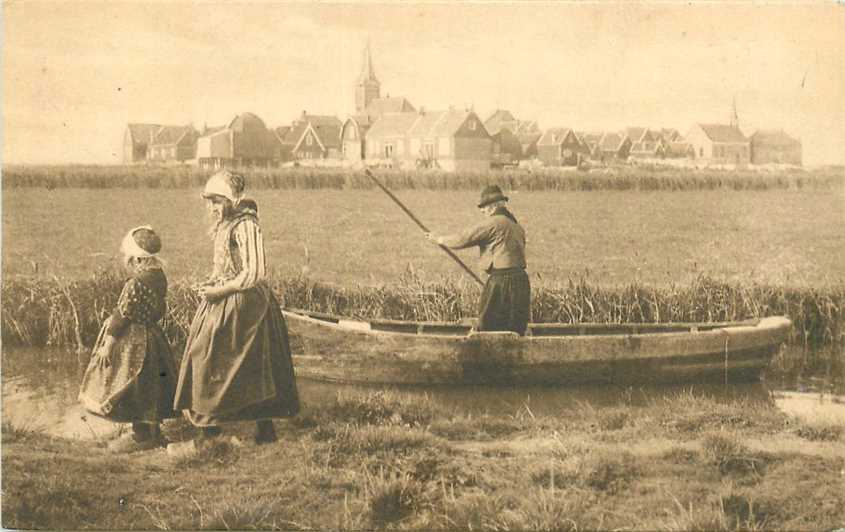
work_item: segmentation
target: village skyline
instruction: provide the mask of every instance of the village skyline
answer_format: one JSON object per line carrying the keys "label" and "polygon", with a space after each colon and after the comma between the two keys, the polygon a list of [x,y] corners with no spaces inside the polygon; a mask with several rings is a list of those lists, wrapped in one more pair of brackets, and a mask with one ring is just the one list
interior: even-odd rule
{"label": "village skyline", "polygon": [[[735,100],[742,130],[748,135],[757,129],[783,129],[802,140],[806,165],[845,163],[845,64],[838,59],[836,43],[845,37],[845,10],[832,4],[817,4],[809,7],[730,5],[530,5],[495,4],[486,8],[465,4],[451,8],[434,4],[377,5],[384,17],[367,17],[374,4],[247,4],[238,9],[216,6],[197,18],[201,4],[143,5],[128,19],[126,5],[4,4],[4,76],[3,163],[121,163],[121,132],[130,121],[218,126],[247,111],[257,114],[271,127],[289,124],[302,112],[343,118],[354,113],[354,86],[361,69],[361,49],[369,40],[383,96],[403,96],[423,109],[473,108],[483,121],[497,109],[507,109],[521,119],[538,121],[542,128],[569,127],[583,131],[619,130],[628,126],[673,127],[683,134],[697,122],[727,123]],[[567,14],[567,33],[556,32],[551,19]],[[59,147],[45,153],[44,144]]]}

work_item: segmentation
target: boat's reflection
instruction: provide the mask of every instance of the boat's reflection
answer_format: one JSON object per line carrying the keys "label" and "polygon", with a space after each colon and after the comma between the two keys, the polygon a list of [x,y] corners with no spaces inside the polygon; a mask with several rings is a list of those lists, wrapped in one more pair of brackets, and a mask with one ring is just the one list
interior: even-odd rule
{"label": "boat's reflection", "polygon": [[331,383],[299,378],[300,393],[306,405],[326,403],[341,395],[386,391],[406,400],[429,400],[446,408],[455,413],[478,414],[506,414],[529,413],[536,416],[556,416],[583,407],[603,408],[623,406],[643,407],[684,395],[709,398],[718,402],[728,402],[740,400],[753,404],[773,404],[771,392],[763,381],[743,383],[642,386],[585,385],[560,387],[548,386],[493,386],[489,385],[429,386],[355,385]]}

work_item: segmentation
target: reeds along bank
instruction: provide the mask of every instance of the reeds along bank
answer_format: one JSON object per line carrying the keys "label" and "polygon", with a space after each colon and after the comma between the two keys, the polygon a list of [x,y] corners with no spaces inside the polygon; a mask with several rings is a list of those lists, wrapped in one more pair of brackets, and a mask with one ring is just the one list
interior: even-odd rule
{"label": "reeds along bank", "polygon": [[[794,327],[789,343],[807,348],[833,348],[844,359],[845,332],[842,311],[845,306],[845,286],[791,288],[766,285],[724,282],[700,276],[687,286],[650,287],[635,283],[617,288],[601,287],[582,280],[555,287],[538,287],[533,294],[532,309],[534,322],[598,323],[731,321],[774,315],[785,315],[793,319]],[[2,334],[4,346],[64,346],[85,348],[93,343],[100,324],[112,309],[123,285],[120,273],[104,270],[82,280],[33,278],[7,279],[3,282]],[[429,282],[407,273],[398,284],[379,287],[339,287],[322,284],[305,277],[277,277],[270,280],[283,305],[353,317],[430,321],[455,321],[474,316],[478,289],[470,283],[449,281]],[[173,345],[179,348],[184,344],[187,328],[199,302],[188,281],[176,281],[171,286],[168,297],[169,308],[163,327]]]}
{"label": "reeds along bank", "polygon": [[[578,170],[565,170],[550,168],[533,170],[517,169],[454,173],[439,171],[407,171],[391,169],[375,169],[377,174],[390,189],[459,190],[476,190],[490,184],[496,184],[510,190],[540,191],[641,190],[718,190],[832,189],[845,187],[845,167],[834,167],[809,171],[798,169],[770,173],[750,170],[681,169],[653,166],[624,166]],[[136,165],[100,166],[68,165],[64,166],[7,166],[3,168],[3,187],[75,188],[189,188],[202,186],[210,172],[191,166],[142,166]],[[368,189],[374,186],[361,169],[319,168],[242,168],[252,189]]]}

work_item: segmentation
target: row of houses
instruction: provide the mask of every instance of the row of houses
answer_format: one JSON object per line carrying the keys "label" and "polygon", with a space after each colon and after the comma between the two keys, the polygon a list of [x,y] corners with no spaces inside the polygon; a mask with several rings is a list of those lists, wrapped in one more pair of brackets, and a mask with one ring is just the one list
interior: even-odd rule
{"label": "row of houses", "polygon": [[613,161],[678,159],[693,160],[713,165],[781,164],[802,165],[802,144],[782,131],[758,131],[747,138],[736,125],[696,123],[684,137],[676,130],[671,128],[655,129],[639,127],[629,127],[624,130],[598,133],[582,133],[569,128],[552,128],[545,131],[537,143],[537,156],[546,166],[575,166],[586,160],[606,162]]}
{"label": "row of houses", "polygon": [[483,122],[473,109],[428,110],[416,107],[405,97],[381,97],[381,85],[375,74],[368,44],[364,51],[363,66],[355,87],[355,113],[342,120],[335,116],[309,114],[304,111],[288,125],[270,128],[255,114],[245,112],[232,119],[227,125],[196,130],[191,126],[148,124],[129,124],[124,135],[124,162],[191,162],[202,167],[245,166],[275,166],[291,162],[305,164],[316,161],[418,168],[439,168],[452,171],[477,170],[516,165],[523,161],[538,161],[547,166],[578,166],[587,160],[606,163],[639,160],[684,159],[698,163],[739,165],[776,163],[798,165],[802,163],[801,142],[780,131],[759,131],[747,138],[740,129],[735,108],[730,124],[694,124],[685,136],[670,128],[629,127],[619,131],[585,132],[566,127],[554,127],[542,130],[537,122],[520,120],[507,110],[496,110]]}
{"label": "row of houses", "polygon": [[[570,128],[551,128],[541,131],[537,123],[502,118],[513,117],[508,111],[497,111],[483,123],[473,110],[381,112],[375,117],[366,115],[350,117],[343,122],[336,117],[303,113],[288,125],[270,129],[256,114],[246,113],[237,116],[227,125],[196,131],[193,127],[151,124],[128,124],[124,141],[124,161],[129,162],[191,162],[207,168],[230,166],[277,166],[284,163],[320,160],[414,168],[438,168],[451,171],[476,170],[516,165],[523,161],[539,160],[544,166],[577,166],[588,160],[604,163],[638,160],[682,159],[722,165],[802,164],[802,144],[782,131],[757,131],[748,138],[736,126],[715,124],[695,124],[684,138],[674,129],[627,128],[621,131],[598,132],[580,132]],[[394,107],[412,109],[406,99]]]}

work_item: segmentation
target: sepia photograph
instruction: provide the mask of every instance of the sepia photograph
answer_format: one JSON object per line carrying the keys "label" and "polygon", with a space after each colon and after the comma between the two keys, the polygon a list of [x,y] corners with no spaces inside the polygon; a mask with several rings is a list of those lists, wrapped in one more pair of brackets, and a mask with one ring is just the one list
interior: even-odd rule
{"label": "sepia photograph", "polygon": [[7,0],[0,5],[2,60],[0,299],[0,526],[13,530],[140,530],[845,531],[845,3],[833,1],[398,1]]}

